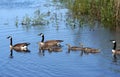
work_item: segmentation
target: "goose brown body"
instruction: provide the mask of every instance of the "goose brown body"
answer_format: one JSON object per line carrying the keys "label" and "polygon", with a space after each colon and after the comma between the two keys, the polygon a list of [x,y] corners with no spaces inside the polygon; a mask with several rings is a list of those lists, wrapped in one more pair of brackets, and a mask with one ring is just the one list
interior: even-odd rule
{"label": "goose brown body", "polygon": [[17,51],[27,51],[28,49],[28,45],[30,45],[30,43],[18,43],[14,45],[12,45],[12,36],[10,36],[6,38],[10,39],[10,49],[13,49]]}
{"label": "goose brown body", "polygon": [[54,46],[60,46],[60,43],[64,41],[62,40],[48,40],[44,42],[44,34],[43,33],[39,33],[41,34],[37,34],[39,35],[43,38],[42,39],[40,43],[39,42],[40,48],[41,49],[42,49],[46,50]]}

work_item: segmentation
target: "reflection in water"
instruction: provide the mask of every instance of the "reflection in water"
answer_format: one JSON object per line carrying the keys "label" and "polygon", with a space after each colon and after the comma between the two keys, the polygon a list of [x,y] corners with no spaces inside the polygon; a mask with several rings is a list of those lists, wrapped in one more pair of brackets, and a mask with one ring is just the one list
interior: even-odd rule
{"label": "reflection in water", "polygon": [[10,53],[10,58],[13,58],[13,50],[11,48]]}
{"label": "reflection in water", "polygon": [[117,58],[114,57],[113,60],[113,62],[117,63],[115,62],[117,62]]}
{"label": "reflection in water", "polygon": [[39,49],[39,53],[37,53],[41,56],[45,56],[45,52],[51,53],[55,53],[62,52],[62,47],[50,47],[52,48],[45,50],[47,49]]}
{"label": "reflection in water", "polygon": [[42,50],[40,48],[38,54],[41,56],[45,56],[45,50]]}
{"label": "reflection in water", "polygon": [[119,63],[120,59],[120,55],[114,54],[112,54],[113,62]]}
{"label": "reflection in water", "polygon": [[50,52],[61,52],[62,51],[62,47],[58,46],[55,46],[51,47],[47,50]]}
{"label": "reflection in water", "polygon": [[80,56],[83,56],[84,52],[85,51],[81,51]]}
{"label": "reflection in water", "polygon": [[13,50],[20,53],[30,53],[30,50],[18,50],[10,49],[10,58],[13,58]]}

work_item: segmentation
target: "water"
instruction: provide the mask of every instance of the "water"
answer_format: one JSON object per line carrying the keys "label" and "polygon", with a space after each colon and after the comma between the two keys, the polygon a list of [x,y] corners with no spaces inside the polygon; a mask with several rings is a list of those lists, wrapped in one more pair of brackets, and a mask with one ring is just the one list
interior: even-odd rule
{"label": "water", "polygon": [[[53,3],[56,3],[51,1],[53,0],[43,0],[45,1],[37,0],[38,1],[30,0],[13,0],[9,2],[9,0],[2,0],[0,3],[0,22],[1,20],[0,27],[0,38],[1,42],[0,47],[0,71],[1,69],[0,76],[3,77],[34,77],[71,77],[76,76],[87,77],[85,76],[94,77],[119,77],[120,75],[120,59],[118,58],[117,62],[115,62],[111,55],[112,43],[108,40],[113,39],[119,39],[120,34],[117,32],[111,31],[105,28],[99,28],[95,27],[92,31],[87,23],[86,22],[85,27],[81,28],[75,28],[74,30],[73,26],[66,25],[66,20],[65,22],[66,13],[70,11],[69,10],[65,8],[60,7],[58,8],[59,3],[55,4]],[[36,9],[40,9],[42,13],[50,11],[51,12],[51,16],[55,16],[54,15],[55,12],[58,16],[57,24],[53,19],[48,25],[40,26],[41,25],[35,26],[30,25],[32,26],[21,25],[20,22],[25,15],[27,14],[31,16],[33,16],[32,15]],[[38,43],[41,39],[41,37],[36,35],[42,32],[45,34],[45,40],[52,39],[60,39],[65,41],[61,44],[63,45],[62,52],[53,52],[51,53],[47,51],[44,52],[44,57],[43,54],[39,53],[38,47]],[[31,52],[27,53],[22,53],[14,51],[13,52],[13,58],[10,58],[9,41],[9,40],[5,38],[10,35],[13,37],[13,42],[14,44],[20,42],[29,42],[32,44],[28,47]],[[65,44],[69,43],[72,45],[79,45],[79,43],[83,43],[86,46],[100,49],[101,52],[96,54],[84,54],[82,56],[80,51],[76,52],[72,51],[69,54],[67,51],[67,47]],[[15,22],[17,16],[19,20],[19,23],[17,27],[15,24]],[[95,26],[98,26],[99,24],[100,23],[96,22]],[[118,46],[119,48],[119,43]]]}

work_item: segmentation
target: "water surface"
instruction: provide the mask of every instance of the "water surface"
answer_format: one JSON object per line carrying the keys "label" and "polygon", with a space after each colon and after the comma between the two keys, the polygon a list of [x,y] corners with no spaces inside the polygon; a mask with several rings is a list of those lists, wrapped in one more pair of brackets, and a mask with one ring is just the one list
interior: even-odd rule
{"label": "water surface", "polygon": [[[70,11],[66,8],[60,7],[61,6],[59,2],[56,3],[51,0],[43,0],[45,1],[37,0],[38,1],[30,0],[10,0],[12,1],[6,0],[1,0],[0,5],[0,22],[1,20],[0,27],[0,38],[1,42],[0,47],[0,67],[1,73],[0,71],[0,76],[5,77],[34,77],[32,76],[39,77],[72,77],[74,76],[79,77],[77,76],[86,77],[86,76],[93,77],[119,77],[120,75],[120,59],[118,58],[117,62],[114,61],[111,54],[112,54],[111,50],[113,45],[112,44],[109,40],[113,39],[117,39],[119,41],[120,36],[119,32],[109,31],[111,30],[102,27],[98,27],[101,25],[97,22],[96,22],[94,30],[93,29],[91,30],[88,24],[84,24],[85,27],[78,27],[78,25],[75,29],[73,26],[67,25],[66,24],[67,20],[66,22],[67,13]],[[30,16],[33,16],[34,12],[37,9],[41,9],[39,10],[43,13],[50,11],[50,17],[48,17],[48,19],[53,16],[54,19],[54,14],[58,14],[57,15],[58,20],[52,19],[48,25],[42,25],[44,26],[39,25],[35,26],[31,25],[21,25],[20,23],[23,17],[27,14]],[[36,35],[42,32],[45,34],[45,40],[52,39],[60,39],[65,41],[62,44],[62,52],[53,52],[51,53],[47,51],[44,52],[44,55],[40,53],[39,54],[38,46],[38,42],[41,41],[41,37]],[[22,53],[14,51],[13,52],[13,58],[10,58],[9,41],[9,40],[5,38],[10,35],[13,37],[13,44],[20,42],[30,42],[31,44],[29,47],[30,53]],[[86,46],[100,49],[101,52],[96,54],[85,54],[81,55],[81,51],[77,51],[77,52],[72,51],[68,53],[66,44],[68,43],[78,46],[80,44],[78,43],[82,43]],[[18,26],[15,25],[16,17],[18,17],[19,22]],[[118,46],[119,48],[119,43]]]}

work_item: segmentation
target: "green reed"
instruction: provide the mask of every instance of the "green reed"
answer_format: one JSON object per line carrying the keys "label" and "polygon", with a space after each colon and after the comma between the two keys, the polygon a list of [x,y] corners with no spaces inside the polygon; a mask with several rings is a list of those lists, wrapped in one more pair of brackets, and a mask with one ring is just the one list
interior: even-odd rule
{"label": "green reed", "polygon": [[72,13],[72,15],[73,17],[78,19],[81,20],[86,20],[90,23],[92,23],[94,21],[98,21],[102,23],[102,25],[103,23],[105,27],[113,28],[117,28],[115,27],[120,26],[120,1],[118,0],[62,0],[62,3],[66,5]]}

